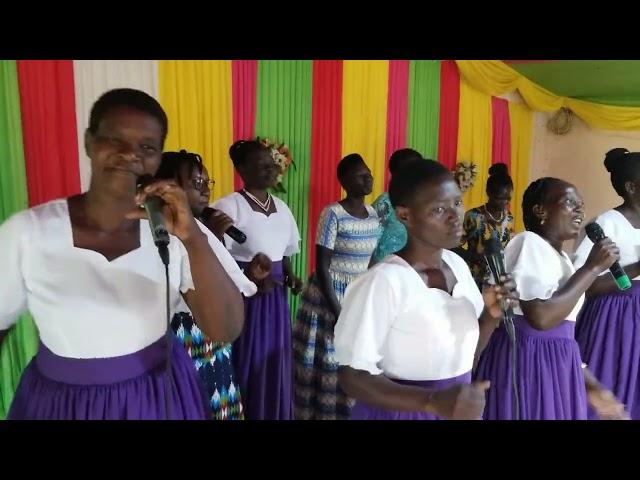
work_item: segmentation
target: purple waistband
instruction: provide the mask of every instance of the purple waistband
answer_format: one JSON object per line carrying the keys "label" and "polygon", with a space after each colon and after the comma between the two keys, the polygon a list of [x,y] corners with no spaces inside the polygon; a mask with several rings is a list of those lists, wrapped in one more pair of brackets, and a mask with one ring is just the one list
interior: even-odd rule
{"label": "purple waistband", "polygon": [[[532,327],[522,315],[514,315],[514,324],[516,331],[516,336],[521,335],[528,337],[545,338],[553,338],[574,339],[576,321],[565,320],[555,327],[547,330],[538,330]],[[501,328],[504,328],[503,323]]]}
{"label": "purple waistband", "polygon": [[393,382],[404,385],[416,386],[428,389],[442,389],[461,384],[467,384],[471,383],[471,371],[465,373],[455,377],[437,380],[419,381],[415,381],[396,379],[390,378]]}
{"label": "purple waistband", "polygon": [[[41,374],[55,381],[76,385],[104,385],[116,383],[140,376],[164,364],[166,360],[167,351],[165,337],[161,337],[159,340],[139,351],[119,357],[79,359],[58,356],[48,349],[44,344],[40,343],[35,359],[37,367]],[[174,337],[173,344],[177,341]]]}
{"label": "purple waistband", "polygon": [[[270,277],[276,280],[282,281],[284,280],[283,263],[282,261],[272,261],[272,267]],[[250,262],[237,261],[240,268],[244,271],[249,266]]]}
{"label": "purple waistband", "polygon": [[640,295],[640,281],[631,281],[632,287],[626,290],[621,290],[617,289],[609,293],[604,295],[600,295],[587,298],[587,301],[591,300],[595,300],[599,298],[606,297],[627,297],[636,296]]}

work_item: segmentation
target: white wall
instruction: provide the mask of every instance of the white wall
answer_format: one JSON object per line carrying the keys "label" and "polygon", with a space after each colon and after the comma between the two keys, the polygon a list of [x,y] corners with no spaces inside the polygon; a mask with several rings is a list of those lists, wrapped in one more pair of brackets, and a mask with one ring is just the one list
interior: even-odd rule
{"label": "white wall", "polygon": [[[620,204],[621,200],[611,186],[609,176],[603,164],[605,153],[612,148],[623,147],[633,151],[640,151],[640,131],[617,131],[593,129],[577,117],[574,117],[572,129],[566,134],[559,137],[547,129],[547,122],[553,115],[552,113],[534,112],[532,143],[530,162],[529,181],[546,176],[561,178],[574,184],[585,200],[586,218],[591,219],[604,211]],[[523,103],[522,97],[516,92],[500,96],[512,102]],[[571,249],[573,245],[566,245],[566,249]],[[514,200],[521,202],[522,198]]]}
{"label": "white wall", "polygon": [[640,151],[640,132],[612,131],[594,129],[575,116],[573,126],[570,132],[562,136],[555,135],[547,129],[546,124],[552,113],[535,112],[532,142],[532,153],[530,161],[530,181],[545,176],[558,177],[574,184],[585,200],[586,214],[587,219],[591,219],[603,211],[619,205],[621,201],[611,186],[608,173],[603,164],[605,153],[614,147],[623,147],[633,151]]}

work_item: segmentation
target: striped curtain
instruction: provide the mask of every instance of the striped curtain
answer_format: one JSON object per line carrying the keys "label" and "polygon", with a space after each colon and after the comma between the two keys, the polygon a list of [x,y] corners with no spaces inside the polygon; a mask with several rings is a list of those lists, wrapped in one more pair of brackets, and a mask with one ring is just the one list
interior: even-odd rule
{"label": "striped curtain", "polygon": [[[48,61],[0,61],[0,134],[5,141],[0,142],[0,221],[22,208],[88,190],[92,169],[83,144],[91,106],[103,92],[119,86],[140,89],[159,99],[169,116],[169,130],[165,150],[186,149],[200,153],[215,183],[214,199],[238,189],[240,184],[228,155],[229,146],[236,140],[264,137],[289,145],[296,165],[285,176],[286,193],[278,194],[291,208],[302,236],[301,253],[291,259],[295,273],[304,279],[315,269],[315,235],[319,213],[327,204],[339,200],[343,193],[336,178],[336,166],[341,157],[354,151],[361,154],[374,174],[374,190],[366,201],[371,202],[388,187],[388,157],[398,148],[411,147],[453,169],[456,160],[471,160],[477,164],[480,176],[473,189],[464,196],[468,209],[484,202],[487,171],[492,162],[500,160],[510,165],[515,187],[514,199],[520,198],[528,182],[532,113],[526,105],[507,102],[476,90],[460,74],[454,60],[327,60],[309,61],[236,60]],[[13,329],[0,350],[0,417],[5,415],[22,370],[37,348],[37,331],[27,315]],[[516,224],[521,226],[520,201],[514,201]],[[290,297],[292,317],[296,314],[297,298]]]}

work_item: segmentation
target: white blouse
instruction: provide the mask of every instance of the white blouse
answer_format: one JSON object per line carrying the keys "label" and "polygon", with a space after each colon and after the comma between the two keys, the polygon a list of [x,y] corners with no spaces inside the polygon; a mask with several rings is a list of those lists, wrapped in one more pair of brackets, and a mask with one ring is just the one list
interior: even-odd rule
{"label": "white blouse", "polygon": [[[603,213],[599,216],[595,220],[602,228],[606,236],[610,238],[620,249],[620,265],[624,267],[637,262],[640,260],[640,229],[634,228],[624,215],[617,211],[612,209]],[[585,236],[580,243],[574,254],[574,266],[579,269],[584,265],[593,246],[593,242],[589,238]],[[609,274],[608,270],[600,275]],[[632,280],[640,280],[639,276]]]}
{"label": "white blouse", "polygon": [[234,226],[246,234],[247,239],[245,243],[239,244],[226,235],[225,242],[231,254],[237,261],[250,262],[257,253],[264,253],[273,261],[281,261],[284,256],[288,257],[300,251],[300,236],[295,219],[288,206],[279,198],[272,196],[277,212],[268,216],[253,210],[247,199],[240,193],[235,192],[217,200],[211,207],[224,211],[234,222]]}
{"label": "white blouse", "polygon": [[[520,300],[527,301],[536,299],[545,300],[551,298],[556,291],[563,286],[576,271],[569,257],[564,251],[560,253],[556,250],[543,238],[534,232],[526,231],[514,236],[505,248],[505,270],[512,274],[520,295]],[[566,320],[575,321],[579,311],[584,301],[585,296],[583,293]],[[523,314],[520,306],[514,308],[514,313],[521,315]]]}
{"label": "white blouse", "polygon": [[461,375],[471,370],[479,336],[479,326],[478,319],[484,308],[483,299],[464,260],[451,251],[443,250],[443,260],[452,270],[457,280],[451,295],[439,289],[427,287],[418,273],[403,259],[396,255],[391,255],[352,282],[347,288],[341,312],[335,328],[335,357],[338,364],[369,372],[374,375],[383,374],[390,378],[419,381],[447,379]]}
{"label": "white blouse", "polygon": [[[0,270],[2,274],[0,285],[0,330],[9,328],[25,310],[30,311],[39,330],[41,341],[57,355],[73,358],[102,358],[126,355],[140,350],[156,341],[165,333],[167,325],[165,306],[165,272],[146,220],[140,220],[140,247],[109,262],[101,253],[74,246],[67,199],[59,199],[15,214],[0,225]],[[194,288],[186,249],[176,237],[171,236],[169,247],[170,304],[172,312],[176,310],[182,299],[180,294]],[[255,285],[246,278],[221,243],[203,226],[199,224],[208,237],[210,245],[240,290],[246,294],[255,293]]]}

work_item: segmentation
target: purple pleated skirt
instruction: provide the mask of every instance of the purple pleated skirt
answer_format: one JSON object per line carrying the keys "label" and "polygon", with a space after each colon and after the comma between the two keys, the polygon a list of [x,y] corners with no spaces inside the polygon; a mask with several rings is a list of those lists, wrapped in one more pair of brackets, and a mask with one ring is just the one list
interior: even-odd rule
{"label": "purple pleated skirt", "polygon": [[[587,298],[578,318],[576,328],[576,337],[583,360],[596,378],[606,387],[611,390],[625,406],[633,420],[640,420],[640,281],[633,281],[631,289],[624,291],[616,291],[606,295]],[[598,418],[590,408],[589,419]]]}
{"label": "purple pleated skirt", "polygon": [[25,369],[7,417],[14,420],[158,420],[167,418],[167,404],[171,420],[206,419],[206,400],[193,363],[184,348],[174,339],[171,344],[171,371],[168,403],[165,401],[166,363],[167,347],[166,338],[162,338],[136,353],[110,358],[82,359],[61,357],[55,354],[41,343],[36,355]]}
{"label": "purple pleated skirt", "polygon": [[[587,418],[587,399],[579,347],[574,339],[575,322],[566,320],[553,329],[541,331],[532,328],[523,316],[515,315],[514,320],[516,334],[517,352],[516,378],[519,397],[519,420],[578,420]],[[474,377],[478,380],[489,380],[491,384],[487,396],[484,419],[491,420],[509,420],[515,418],[512,388],[512,379],[511,342],[502,324],[493,334],[481,357]]]}
{"label": "purple pleated skirt", "polygon": [[[271,276],[275,280],[281,283],[265,294],[258,293],[244,300],[245,314],[245,322],[243,331],[233,344],[233,363],[242,393],[245,416],[246,420],[289,420],[293,418],[293,389],[292,332],[286,289],[283,284],[284,278],[281,262],[273,262]],[[242,270],[246,269],[249,263],[237,262]]]}

